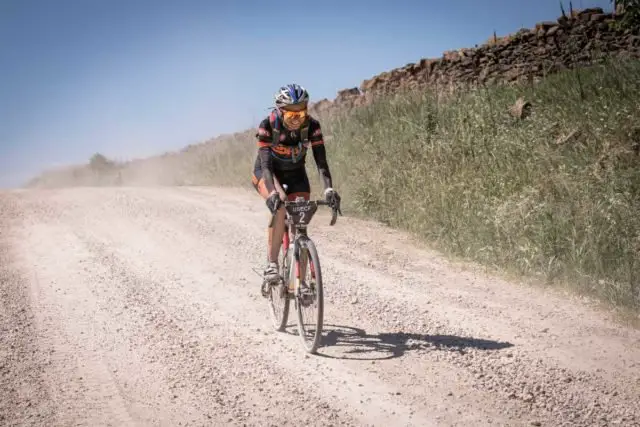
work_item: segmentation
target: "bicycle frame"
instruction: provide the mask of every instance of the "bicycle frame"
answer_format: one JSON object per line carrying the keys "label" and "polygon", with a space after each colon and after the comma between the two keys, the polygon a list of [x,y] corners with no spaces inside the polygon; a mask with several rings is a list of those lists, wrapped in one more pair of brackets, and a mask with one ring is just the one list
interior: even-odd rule
{"label": "bicycle frame", "polygon": [[[317,249],[314,242],[307,234],[307,227],[320,205],[332,206],[332,217],[330,225],[334,225],[340,212],[340,208],[322,200],[309,201],[302,197],[298,197],[293,201],[284,201],[284,230],[279,257],[283,257],[280,267],[280,280],[276,283],[263,282],[263,295],[269,298],[272,319],[276,330],[281,331],[285,329],[288,316],[290,300],[294,300],[297,313],[299,335],[303,342],[307,352],[314,353],[321,341],[324,310],[324,289],[322,281],[322,270]],[[302,310],[312,305],[316,308],[315,321],[315,326],[310,329],[313,338],[308,339],[306,324]],[[308,267],[312,278],[307,282],[305,279]],[[284,302],[282,308],[276,306],[276,299]],[[271,219],[270,227],[274,226],[276,214]]]}
{"label": "bicycle frame", "polygon": [[[308,225],[320,205],[330,205],[325,201],[321,200],[311,201],[306,201],[304,198],[300,197],[293,201],[288,201],[284,202],[285,212],[285,231],[283,235],[282,246],[284,254],[289,254],[289,248],[293,251],[288,259],[294,263],[293,270],[294,274],[292,278],[292,265],[289,264],[286,272],[288,277],[283,277],[290,298],[293,298],[294,294],[299,287],[302,278],[304,273],[300,270],[301,260],[301,249],[304,250],[304,242],[309,239],[307,232]],[[337,217],[337,213],[334,208],[332,218],[331,225],[335,224]],[[311,275],[315,279],[315,272],[311,263]]]}

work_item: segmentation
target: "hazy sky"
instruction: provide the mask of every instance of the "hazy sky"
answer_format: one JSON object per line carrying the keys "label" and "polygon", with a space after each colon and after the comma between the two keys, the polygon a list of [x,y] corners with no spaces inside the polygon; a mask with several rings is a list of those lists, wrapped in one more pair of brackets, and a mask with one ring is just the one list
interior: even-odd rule
{"label": "hazy sky", "polygon": [[[120,160],[162,153],[227,133],[254,127],[272,104],[272,94],[283,84],[294,81],[307,87],[313,100],[335,97],[337,90],[356,86],[373,75],[428,57],[440,57],[443,51],[484,43],[496,29],[499,36],[555,18],[560,15],[559,0],[421,0],[261,1],[231,0],[0,0],[0,187],[19,185],[45,168],[84,162],[96,151]],[[598,6],[610,10],[610,0],[573,0],[576,8]]]}

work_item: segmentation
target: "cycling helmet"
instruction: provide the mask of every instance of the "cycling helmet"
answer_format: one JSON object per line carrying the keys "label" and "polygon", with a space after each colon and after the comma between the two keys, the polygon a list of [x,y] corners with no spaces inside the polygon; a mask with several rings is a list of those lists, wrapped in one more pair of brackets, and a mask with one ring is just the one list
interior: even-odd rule
{"label": "cycling helmet", "polygon": [[308,103],[309,99],[309,95],[306,89],[300,85],[293,83],[295,84],[289,84],[280,88],[278,92],[274,95],[275,101],[275,105],[279,108],[297,104]]}

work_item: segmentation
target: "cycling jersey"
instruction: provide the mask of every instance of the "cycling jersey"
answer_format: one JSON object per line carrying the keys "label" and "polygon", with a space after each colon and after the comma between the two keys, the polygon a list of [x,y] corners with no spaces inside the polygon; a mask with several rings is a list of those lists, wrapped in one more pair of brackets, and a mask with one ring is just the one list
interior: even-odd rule
{"label": "cycling jersey", "polygon": [[[300,180],[305,180],[308,188],[305,165],[307,149],[311,148],[319,172],[322,178],[325,188],[332,187],[332,181],[327,161],[322,131],[319,121],[310,116],[301,129],[291,131],[280,125],[275,131],[274,126],[278,126],[275,112],[261,121],[256,135],[257,139],[258,151],[254,165],[254,182],[264,179],[264,184],[268,192],[274,191],[273,177],[275,176],[282,184],[286,184],[290,187]],[[274,134],[278,137],[278,141],[274,141]],[[287,182],[293,180],[297,182]]]}

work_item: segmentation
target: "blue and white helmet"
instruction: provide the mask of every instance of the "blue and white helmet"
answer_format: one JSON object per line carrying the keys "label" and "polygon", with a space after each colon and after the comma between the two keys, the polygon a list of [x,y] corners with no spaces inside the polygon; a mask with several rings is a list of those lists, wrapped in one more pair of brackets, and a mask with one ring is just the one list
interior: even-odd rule
{"label": "blue and white helmet", "polygon": [[289,84],[280,88],[278,92],[274,95],[275,101],[275,105],[278,107],[285,107],[290,105],[294,105],[304,103],[309,101],[309,95],[306,89],[300,85],[293,83],[295,84]]}

